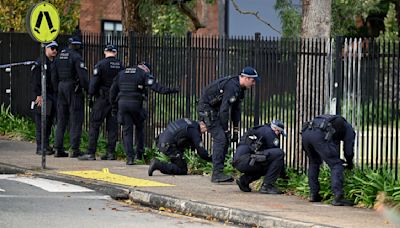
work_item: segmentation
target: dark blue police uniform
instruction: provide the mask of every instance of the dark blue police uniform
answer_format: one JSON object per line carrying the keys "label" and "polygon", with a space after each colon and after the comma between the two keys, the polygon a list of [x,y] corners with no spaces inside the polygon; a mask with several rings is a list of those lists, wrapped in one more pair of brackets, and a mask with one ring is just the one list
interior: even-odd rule
{"label": "dark blue police uniform", "polygon": [[144,143],[144,124],[147,114],[143,107],[143,102],[146,98],[148,87],[161,93],[174,93],[178,90],[166,88],[156,83],[153,76],[147,73],[138,67],[130,67],[120,72],[116,78],[115,78],[110,90],[110,103],[114,106],[114,110],[116,110],[115,106],[117,105],[118,109],[118,123],[122,124],[123,128],[123,139],[125,151],[127,155],[127,165],[133,165],[135,154],[133,148],[133,125],[135,125],[138,143],[137,150],[143,153]]}
{"label": "dark blue police uniform", "polygon": [[184,158],[184,153],[185,149],[196,149],[198,155],[203,159],[207,161],[211,161],[211,157],[209,156],[207,151],[204,147],[201,138],[201,134],[200,127],[198,122],[183,118],[184,119],[179,119],[169,124],[165,130],[158,136],[157,142],[157,146],[161,152],[167,155],[170,159],[171,163],[162,162],[155,159],[151,161],[148,172],[149,176],[152,176],[154,170],[159,170],[162,174],[182,175],[186,175],[188,171],[186,162]]}
{"label": "dark blue police uniform", "polygon": [[[56,94],[51,81],[51,71],[53,67],[53,61],[46,56],[46,96],[47,101],[46,106],[46,128],[45,143],[44,148],[46,148],[46,155],[50,155],[54,153],[53,149],[49,145],[49,140],[53,123],[54,123],[57,111],[57,99]],[[41,60],[39,57],[31,68],[33,81],[32,85],[35,97],[42,96],[41,91],[42,87],[41,82]],[[36,132],[36,142],[37,146],[36,153],[41,154],[42,153],[41,148],[41,110],[39,106],[34,109]],[[58,47],[57,43],[53,42],[47,47],[51,47],[55,48]]]}
{"label": "dark blue police uniform", "polygon": [[263,184],[260,190],[261,193],[277,194],[282,193],[273,186],[279,176],[284,166],[284,153],[280,148],[280,142],[279,137],[272,129],[270,123],[252,128],[246,132],[244,136],[242,137],[234,155],[233,166],[241,172],[244,173],[237,182],[241,190],[247,192],[251,191],[249,184],[254,181],[259,179],[261,176],[265,176]]}
{"label": "dark blue police uniform", "polygon": [[210,85],[206,87],[199,101],[198,107],[199,119],[206,123],[208,131],[210,132],[213,139],[213,151],[212,155],[213,167],[213,171],[212,182],[217,182],[232,181],[232,178],[223,174],[224,163],[230,141],[230,134],[227,134],[228,128],[228,123],[230,119],[229,114],[231,110],[231,117],[234,127],[238,127],[241,113],[241,101],[244,97],[244,93],[245,89],[240,87],[239,80],[239,76],[234,76],[232,77],[226,77],[215,80]]}
{"label": "dark blue police uniform", "polygon": [[324,160],[331,170],[331,180],[332,190],[335,196],[333,204],[350,205],[351,203],[343,199],[344,192],[343,191],[343,162],[340,158],[340,141],[344,141],[344,155],[349,168],[353,168],[354,147],[355,133],[351,125],[342,117],[338,115],[321,115],[316,117],[311,121],[304,124],[302,131],[302,141],[303,149],[306,153],[309,159],[309,165],[308,174],[311,197],[309,198],[311,202],[321,201],[321,198],[319,194],[320,187],[318,179],[320,166]]}
{"label": "dark blue police uniform", "polygon": [[[87,155],[79,157],[80,160],[95,160],[95,155],[100,126],[106,118],[106,130],[108,135],[107,154],[101,158],[104,159],[115,160],[115,150],[118,132],[118,126],[117,117],[112,115],[111,111],[112,109],[109,99],[109,91],[114,79],[121,70],[123,70],[123,63],[115,57],[111,56],[103,59],[96,64],[93,71],[93,76],[90,81],[89,90],[89,104],[93,96],[95,98],[90,117],[89,139]],[[113,45],[108,45],[104,51],[117,51]]]}
{"label": "dark blue police uniform", "polygon": [[81,139],[82,127],[84,116],[84,100],[83,89],[87,91],[88,89],[88,78],[87,69],[81,55],[78,51],[81,44],[80,38],[74,37],[69,39],[69,48],[63,49],[59,54],[55,61],[55,69],[52,73],[52,83],[57,86],[58,90],[57,115],[57,125],[55,139],[55,148],[56,150],[55,157],[65,157],[69,155],[64,152],[63,139],[68,122],[70,122],[70,141],[72,152],[70,157],[77,157],[81,155],[80,148],[79,150]]}

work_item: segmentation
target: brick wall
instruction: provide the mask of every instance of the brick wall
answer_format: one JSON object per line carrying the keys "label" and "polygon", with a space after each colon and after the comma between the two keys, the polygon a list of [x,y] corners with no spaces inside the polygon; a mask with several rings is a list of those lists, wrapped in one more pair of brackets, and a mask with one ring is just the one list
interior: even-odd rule
{"label": "brick wall", "polygon": [[101,20],[114,20],[121,21],[121,0],[81,0],[80,21],[79,25],[82,32],[90,32],[97,33],[101,32]]}

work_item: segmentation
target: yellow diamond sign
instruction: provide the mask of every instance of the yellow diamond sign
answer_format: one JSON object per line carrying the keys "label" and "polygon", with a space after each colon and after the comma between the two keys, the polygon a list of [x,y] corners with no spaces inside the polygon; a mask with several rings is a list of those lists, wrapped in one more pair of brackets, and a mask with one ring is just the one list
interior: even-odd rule
{"label": "yellow diamond sign", "polygon": [[27,29],[32,38],[37,41],[43,43],[50,42],[56,39],[59,33],[60,27],[60,21],[58,12],[56,8],[51,4],[47,2],[42,2],[33,6],[29,11],[26,18]]}

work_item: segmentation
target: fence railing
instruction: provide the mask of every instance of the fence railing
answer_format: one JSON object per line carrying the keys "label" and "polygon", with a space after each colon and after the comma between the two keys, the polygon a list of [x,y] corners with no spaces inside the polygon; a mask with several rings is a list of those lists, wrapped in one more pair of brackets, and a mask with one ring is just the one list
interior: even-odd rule
{"label": "fence railing", "polygon": [[[191,36],[190,34],[185,37],[159,36],[150,36],[131,33],[124,36],[115,37],[98,34],[84,34],[82,38],[84,43],[83,56],[91,74],[94,64],[102,58],[105,44],[112,43],[118,45],[118,56],[127,67],[143,60],[150,62],[157,80],[162,84],[169,87],[180,87],[180,93],[171,95],[161,95],[150,91],[146,105],[148,116],[146,123],[146,145],[150,146],[155,136],[161,132],[169,122],[182,117],[197,118],[196,105],[204,87],[216,78],[228,75],[238,75],[243,67],[249,65],[255,67],[261,77],[261,82],[254,88],[247,91],[242,106],[241,132],[255,125],[267,123],[275,119],[280,119],[284,122],[288,132],[288,138],[282,138],[281,144],[286,154],[286,165],[302,170],[307,167],[306,156],[295,146],[301,139],[299,132],[302,120],[308,120],[316,115],[324,113],[340,113],[355,127],[357,134],[355,150],[357,164],[363,167],[376,168],[383,165],[387,165],[394,170],[397,178],[399,167],[399,83],[399,42],[368,39],[346,39],[341,37],[333,39],[288,39],[266,38],[260,36],[228,38]],[[29,105],[33,97],[25,91],[31,91],[30,66],[11,68],[11,74],[2,70],[0,74],[0,103],[11,104],[13,113],[30,115]],[[33,42],[27,34],[13,33],[0,33],[0,64],[36,59],[39,52],[39,44]],[[205,144],[210,148],[211,142],[209,135],[204,135]],[[66,43],[66,37],[61,35],[58,41],[62,47]],[[89,111],[86,107],[85,125],[87,129]],[[11,94],[4,92],[11,87]]]}

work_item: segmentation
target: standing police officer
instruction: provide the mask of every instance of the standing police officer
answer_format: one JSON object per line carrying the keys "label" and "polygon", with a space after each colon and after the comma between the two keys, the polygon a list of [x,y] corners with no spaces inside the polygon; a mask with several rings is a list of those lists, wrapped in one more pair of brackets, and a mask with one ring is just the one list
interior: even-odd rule
{"label": "standing police officer", "polygon": [[351,125],[342,117],[338,115],[321,115],[316,117],[311,121],[305,123],[302,130],[302,141],[303,149],[306,153],[309,159],[309,166],[308,173],[310,192],[310,202],[319,202],[323,199],[319,194],[320,187],[318,179],[320,166],[324,160],[327,163],[331,171],[331,180],[332,190],[335,196],[332,204],[336,206],[352,206],[354,202],[344,199],[343,184],[343,170],[344,172],[343,162],[340,158],[340,141],[344,141],[344,155],[346,159],[347,168],[352,169],[353,167],[354,147],[355,133]]}
{"label": "standing police officer", "polygon": [[55,148],[56,150],[55,157],[67,157],[68,155],[64,150],[63,142],[65,131],[69,121],[70,133],[70,142],[72,150],[70,157],[77,157],[82,155],[79,148],[80,147],[82,128],[84,113],[84,97],[82,89],[88,91],[88,78],[87,69],[79,51],[82,47],[82,43],[79,37],[70,37],[68,48],[63,49],[55,61],[55,69],[52,74],[52,79],[53,83],[58,89],[58,100],[57,104],[58,108],[57,119],[58,119],[55,137]]}
{"label": "standing police officer", "polygon": [[147,87],[149,87],[157,92],[164,94],[175,93],[179,91],[179,90],[164,87],[158,84],[150,73],[150,64],[143,62],[138,65],[139,66],[127,68],[119,73],[115,78],[110,90],[110,101],[113,109],[112,111],[115,116],[118,109],[118,123],[122,124],[123,128],[123,134],[124,148],[127,155],[127,165],[133,165],[135,156],[133,148],[133,124],[136,128],[136,132],[137,144],[137,151],[143,151],[144,145],[144,124],[147,114],[143,107],[143,102],[147,97]]}
{"label": "standing police officer", "polygon": [[[96,64],[93,71],[93,77],[90,82],[88,96],[88,102],[90,107],[93,107],[91,112],[90,121],[88,153],[77,158],[80,160],[96,160],[95,155],[98,137],[99,137],[99,129],[105,118],[106,120],[106,128],[108,136],[107,154],[101,157],[102,160],[115,160],[115,149],[118,131],[118,127],[117,118],[111,114],[111,105],[109,102],[109,91],[114,79],[117,75],[119,71],[123,70],[123,66],[120,60],[116,59],[117,51],[116,47],[113,45],[107,45],[104,51],[105,58]],[[93,96],[95,96],[96,99],[93,105]]]}
{"label": "standing police officer", "polygon": [[268,124],[254,127],[247,131],[241,140],[234,155],[233,164],[234,167],[244,174],[238,179],[236,181],[241,191],[248,192],[252,191],[248,184],[258,179],[262,176],[264,176],[264,181],[260,189],[260,193],[271,194],[281,194],[282,192],[274,186],[274,184],[284,167],[284,153],[280,147],[279,135],[287,136],[284,129],[284,125],[280,120],[275,120],[270,124]]}
{"label": "standing police officer", "polygon": [[[46,128],[45,143],[44,147],[46,150],[46,155],[50,155],[54,154],[54,150],[49,146],[49,138],[51,133],[51,129],[56,116],[56,95],[51,82],[51,69],[53,66],[53,61],[57,54],[58,45],[56,41],[52,41],[45,46],[45,51],[46,61],[45,65],[46,73],[46,94],[47,102],[46,113],[47,117]],[[31,69],[33,78],[33,91],[36,97],[34,103],[37,108],[35,110],[36,137],[36,143],[37,145],[36,154],[40,155],[42,154],[41,147],[41,115],[40,108],[42,105],[42,100],[43,102],[41,91],[42,86],[41,81],[41,60],[39,57],[34,64]]]}
{"label": "standing police officer", "polygon": [[207,151],[204,147],[202,142],[201,135],[207,131],[205,123],[201,121],[198,122],[183,118],[170,123],[164,131],[157,137],[157,146],[161,152],[167,155],[170,159],[172,163],[167,163],[154,159],[151,162],[148,171],[148,175],[151,176],[155,170],[159,170],[162,174],[183,175],[187,175],[188,170],[186,162],[184,158],[184,152],[186,148],[196,149],[198,155],[206,161],[211,161],[211,157],[209,156]]}
{"label": "standing police officer", "polygon": [[[239,124],[241,112],[241,101],[244,97],[244,90],[253,87],[259,78],[255,69],[251,67],[245,67],[239,76],[233,76],[225,77],[215,80],[205,88],[198,105],[199,118],[206,123],[208,131],[210,132],[213,139],[213,151],[212,155],[213,167],[213,171],[211,181],[215,183],[233,181],[232,177],[223,173],[225,156],[226,156],[228,150],[228,146],[231,141],[237,142],[239,137]],[[228,125],[230,111],[233,124],[233,135],[232,140]]]}

